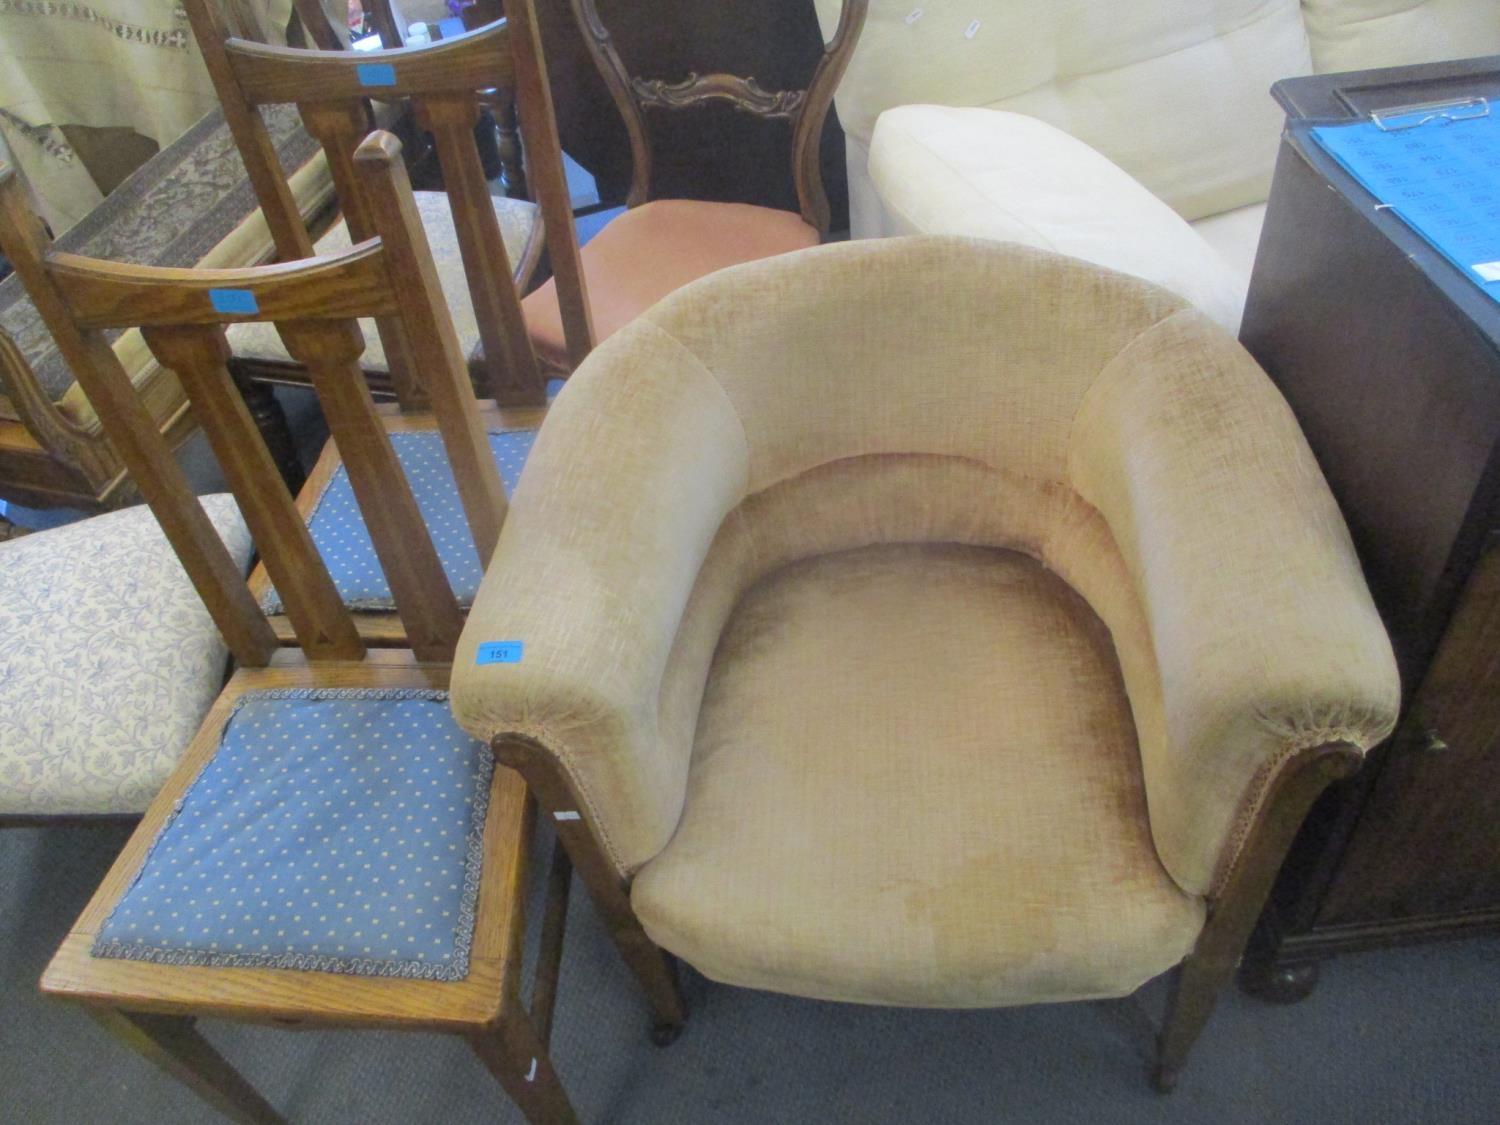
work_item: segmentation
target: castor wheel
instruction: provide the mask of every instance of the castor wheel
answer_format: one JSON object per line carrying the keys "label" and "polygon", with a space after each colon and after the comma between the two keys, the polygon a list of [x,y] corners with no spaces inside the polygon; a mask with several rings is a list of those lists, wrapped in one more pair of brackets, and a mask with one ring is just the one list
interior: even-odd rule
{"label": "castor wheel", "polygon": [[653,1025],[650,1031],[650,1038],[653,1045],[662,1048],[669,1046],[677,1040],[683,1029],[683,1024],[660,1022]]}
{"label": "castor wheel", "polygon": [[1180,1072],[1175,1068],[1170,1068],[1160,1064],[1155,1064],[1152,1069],[1150,1080],[1153,1090],[1159,1094],[1171,1094],[1175,1088]]}
{"label": "castor wheel", "polygon": [[1237,979],[1241,991],[1257,999],[1278,1004],[1291,1004],[1303,1000],[1314,990],[1319,978],[1319,965],[1316,961],[1298,964],[1280,965],[1245,964],[1241,966]]}

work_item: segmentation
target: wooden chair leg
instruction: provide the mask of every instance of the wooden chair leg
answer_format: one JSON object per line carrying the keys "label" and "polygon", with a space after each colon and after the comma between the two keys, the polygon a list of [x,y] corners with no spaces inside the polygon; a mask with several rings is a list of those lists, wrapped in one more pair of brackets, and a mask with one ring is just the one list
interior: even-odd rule
{"label": "wooden chair leg", "polygon": [[543,1044],[550,1044],[552,1024],[560,973],[572,871],[571,862],[561,842],[554,842],[540,936],[538,964],[531,1002],[531,1017]]}
{"label": "wooden chair leg", "polygon": [[558,837],[602,917],[619,952],[642,987],[653,1013],[652,1043],[666,1047],[679,1036],[688,1012],[678,983],[675,960],[651,940],[642,927],[631,906],[627,887],[604,854],[581,811],[582,806],[551,755],[539,743],[521,736],[501,736],[491,746],[498,762],[520,772],[544,813],[551,818]]}
{"label": "wooden chair leg", "polygon": [[687,1018],[686,1002],[682,995],[674,958],[654,943],[636,923],[633,928],[627,931],[613,930],[612,936],[625,961],[641,985],[652,1011],[653,1023],[650,1034],[651,1040],[658,1047],[670,1046],[677,1039]]}
{"label": "wooden chair leg", "polygon": [[129,1012],[119,1009],[90,1007],[89,1012],[107,1030],[188,1087],[206,1102],[233,1121],[258,1125],[283,1122],[283,1118],[198,1032],[191,1017]]}
{"label": "wooden chair leg", "polygon": [[1290,845],[1314,801],[1332,781],[1352,775],[1364,758],[1359,749],[1339,741],[1303,749],[1284,762],[1265,794],[1251,828],[1219,892],[1209,904],[1209,915],[1193,951],[1180,967],[1173,982],[1151,1082],[1160,1094],[1172,1091],[1188,1053],[1206,1023],[1220,991],[1234,973]]}
{"label": "wooden chair leg", "polygon": [[545,1043],[517,997],[509,999],[499,1026],[489,1032],[472,1034],[468,1038],[472,1048],[531,1125],[576,1125],[577,1118],[553,1066]]}
{"label": "wooden chair leg", "polygon": [[1213,963],[1195,953],[1181,964],[1172,983],[1165,1017],[1158,1043],[1158,1051],[1151,1078],[1153,1088],[1159,1093],[1168,1093],[1173,1090],[1189,1052],[1212,1012],[1221,988],[1226,984],[1234,968],[1233,964]]}

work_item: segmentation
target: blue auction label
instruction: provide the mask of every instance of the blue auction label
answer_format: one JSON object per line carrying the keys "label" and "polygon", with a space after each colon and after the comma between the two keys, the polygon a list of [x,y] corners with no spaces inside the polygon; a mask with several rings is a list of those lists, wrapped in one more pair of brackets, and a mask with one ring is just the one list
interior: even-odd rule
{"label": "blue auction label", "polygon": [[520,641],[494,641],[481,643],[477,648],[475,664],[480,665],[503,663],[520,663],[523,657],[524,643]]}
{"label": "blue auction label", "polygon": [[394,65],[387,63],[363,63],[357,65],[356,70],[359,83],[366,87],[386,87],[396,85],[396,74]]}
{"label": "blue auction label", "polygon": [[251,290],[237,289],[209,289],[208,294],[212,308],[217,312],[231,314],[256,314],[259,310],[256,296]]}

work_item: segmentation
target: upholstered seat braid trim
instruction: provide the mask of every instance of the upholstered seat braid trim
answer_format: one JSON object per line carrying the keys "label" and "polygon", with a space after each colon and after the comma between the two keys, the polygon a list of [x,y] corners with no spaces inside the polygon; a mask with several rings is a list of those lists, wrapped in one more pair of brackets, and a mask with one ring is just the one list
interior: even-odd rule
{"label": "upholstered seat braid trim", "polygon": [[[1153,841],[1162,864],[1187,895],[1213,891],[1259,773],[1292,742],[1340,730],[1367,747],[1390,731],[1399,698],[1393,658],[1337,508],[1284,401],[1234,340],[1177,298],[1139,280],[1043,252],[967,238],[912,238],[838,244],[732,268],[683,288],[599,347],[559,395],[536,444],[454,662],[454,713],[476,738],[518,733],[540,739],[565,768],[609,857],[629,876],[661,854],[681,822],[698,720],[715,648],[743,590],[777,568],[819,555],[881,543],[955,543],[1017,550],[1039,560],[1081,595],[1110,631],[1136,728]],[[496,638],[524,640],[523,664],[474,666],[475,646]]]}
{"label": "upholstered seat braid trim", "polygon": [[[466,977],[482,871],[484,830],[494,763],[486,748],[472,743],[453,725],[446,707],[447,692],[418,689],[265,689],[241,696],[222,732],[220,748],[174,807],[139,871],[101,928],[92,955],[174,965],[268,968],[432,980],[457,980]],[[411,709],[411,703],[434,703],[434,710]]]}
{"label": "upholstered seat braid trim", "polygon": [[[484,573],[458,496],[456,482],[439,432],[435,429],[390,433],[397,458],[406,474],[449,581],[461,606],[471,605]],[[340,464],[319,493],[307,521],[314,543],[347,607],[355,610],[394,611],[395,603],[344,466]],[[514,490],[532,445],[536,430],[494,430],[487,435],[508,495]],[[273,586],[261,597],[262,608],[269,613],[282,613],[283,605]]]}
{"label": "upholstered seat braid trim", "polygon": [[[216,627],[149,509],[140,505],[0,544],[0,816],[137,814],[143,811],[172,771],[222,687],[228,654]],[[252,540],[231,496],[204,496],[202,505],[238,566],[248,566]]]}

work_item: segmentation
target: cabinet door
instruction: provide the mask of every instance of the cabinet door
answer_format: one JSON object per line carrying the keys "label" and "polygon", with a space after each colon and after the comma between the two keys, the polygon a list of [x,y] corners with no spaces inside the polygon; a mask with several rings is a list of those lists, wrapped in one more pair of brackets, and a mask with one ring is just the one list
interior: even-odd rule
{"label": "cabinet door", "polygon": [[1317,921],[1326,925],[1442,917],[1478,911],[1500,911],[1500,534],[1495,534],[1472,574],[1440,648],[1400,730],[1390,746]]}

